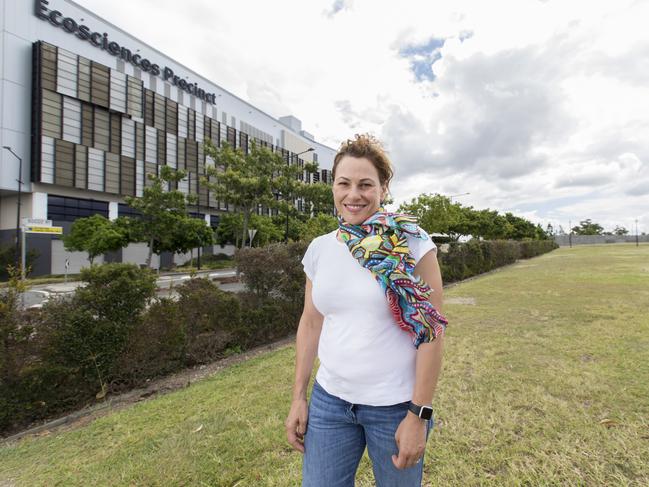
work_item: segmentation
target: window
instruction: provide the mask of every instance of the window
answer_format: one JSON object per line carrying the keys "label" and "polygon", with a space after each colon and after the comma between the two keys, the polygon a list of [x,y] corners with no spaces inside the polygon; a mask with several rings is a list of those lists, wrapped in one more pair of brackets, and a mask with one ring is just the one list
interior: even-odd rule
{"label": "window", "polygon": [[54,195],[48,195],[48,219],[56,221],[67,221],[72,222],[78,218],[87,217],[98,213],[108,219],[108,202],[85,199],[58,196]]}

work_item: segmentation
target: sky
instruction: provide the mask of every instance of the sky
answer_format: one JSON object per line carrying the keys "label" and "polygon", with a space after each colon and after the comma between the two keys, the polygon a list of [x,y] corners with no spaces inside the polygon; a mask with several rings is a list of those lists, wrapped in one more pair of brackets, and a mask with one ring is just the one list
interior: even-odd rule
{"label": "sky", "polygon": [[557,230],[590,218],[608,230],[620,225],[635,233],[635,219],[640,232],[649,232],[649,27],[649,1],[507,0],[482,1],[380,0],[239,0],[225,3],[206,0],[75,0],[97,14],[273,116],[295,115],[317,140],[334,148],[357,133],[372,133],[384,143],[396,170],[391,190],[396,205],[424,193],[456,195],[453,200],[474,208],[510,211],[545,226],[550,222]]}

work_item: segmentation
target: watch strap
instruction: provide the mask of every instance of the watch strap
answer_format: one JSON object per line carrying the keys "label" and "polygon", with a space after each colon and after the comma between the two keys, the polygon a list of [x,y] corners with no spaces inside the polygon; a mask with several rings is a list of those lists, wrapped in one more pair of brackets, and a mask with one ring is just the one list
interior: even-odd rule
{"label": "watch strap", "polygon": [[432,419],[433,410],[431,406],[424,406],[416,405],[411,400],[408,404],[408,409],[418,417],[421,419],[429,420]]}

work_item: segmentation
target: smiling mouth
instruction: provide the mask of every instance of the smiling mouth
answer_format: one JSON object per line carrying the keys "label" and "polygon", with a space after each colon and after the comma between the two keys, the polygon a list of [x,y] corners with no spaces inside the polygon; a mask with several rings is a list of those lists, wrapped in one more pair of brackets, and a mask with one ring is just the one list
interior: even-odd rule
{"label": "smiling mouth", "polygon": [[344,204],[345,208],[346,208],[352,212],[359,211],[365,208],[368,205],[356,205]]}

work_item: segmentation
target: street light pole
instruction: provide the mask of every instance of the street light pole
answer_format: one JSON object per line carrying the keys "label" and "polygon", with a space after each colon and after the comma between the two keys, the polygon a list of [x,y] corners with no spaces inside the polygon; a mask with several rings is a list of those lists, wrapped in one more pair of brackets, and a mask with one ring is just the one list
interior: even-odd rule
{"label": "street light pole", "polygon": [[22,175],[22,158],[17,155],[10,146],[3,146],[3,148],[7,150],[14,156],[19,160],[19,164],[18,179],[16,180],[18,184],[17,213],[16,222],[15,250],[15,259],[16,267],[18,267],[20,262],[20,226],[21,204]]}
{"label": "street light pole", "polygon": [[465,193],[452,195],[449,196],[450,203],[451,202],[452,204],[452,199],[455,197],[465,196],[466,195],[470,195],[470,193],[468,192]]}
{"label": "street light pole", "polygon": [[[288,168],[290,168],[290,162],[292,161],[293,157],[297,157],[301,155],[316,150],[312,147],[309,147],[308,149],[299,153],[291,155],[289,150],[289,156],[287,159],[287,179],[289,174]],[[289,215],[288,202],[287,204],[286,211],[285,232],[285,236],[284,240],[286,244],[288,242],[289,222]],[[283,196],[286,200],[287,194]],[[287,185],[287,192],[288,190],[288,183]]]}
{"label": "street light pole", "polygon": [[638,220],[636,217],[635,221],[635,225],[636,243],[637,248],[639,245],[638,227]]}

